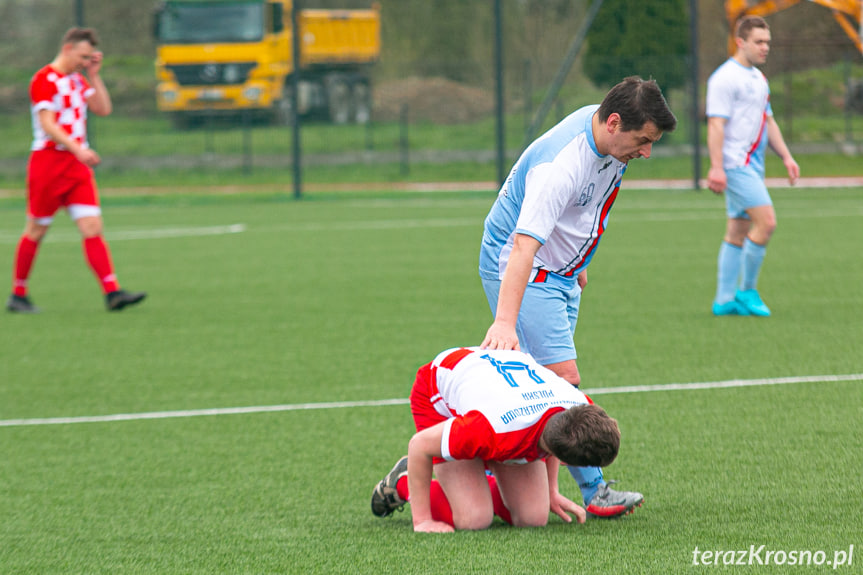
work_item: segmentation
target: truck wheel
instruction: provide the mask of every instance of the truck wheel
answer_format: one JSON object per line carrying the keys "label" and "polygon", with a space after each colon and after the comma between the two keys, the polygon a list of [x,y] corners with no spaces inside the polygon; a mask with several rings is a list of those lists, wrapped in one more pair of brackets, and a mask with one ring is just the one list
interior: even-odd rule
{"label": "truck wheel", "polygon": [[365,124],[369,122],[371,118],[372,107],[371,102],[371,91],[368,83],[364,81],[360,81],[353,85],[353,119],[358,124]]}
{"label": "truck wheel", "polygon": [[346,81],[342,78],[338,77],[333,77],[327,83],[327,94],[329,106],[329,116],[331,121],[335,124],[341,125],[349,122],[351,118],[351,96],[349,87]]}

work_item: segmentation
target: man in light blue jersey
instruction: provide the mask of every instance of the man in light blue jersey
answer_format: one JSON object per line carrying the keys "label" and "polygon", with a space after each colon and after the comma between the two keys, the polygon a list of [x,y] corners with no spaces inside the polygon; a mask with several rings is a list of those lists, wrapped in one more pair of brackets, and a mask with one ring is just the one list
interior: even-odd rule
{"label": "man in light blue jersey", "polygon": [[[630,76],[610,90],[601,104],[578,109],[531,144],[514,165],[486,219],[480,255],[480,276],[494,319],[481,346],[490,349],[519,349],[532,355],[540,363],[577,387],[580,383],[573,338],[577,320],[581,293],[587,282],[586,268],[595,254],[629,160],[650,156],[653,144],[676,127],[676,120],[655,81]],[[599,468],[568,468],[579,485],[589,514],[602,517],[613,517],[629,513],[644,500],[640,493],[615,491],[608,487]]]}
{"label": "man in light blue jersey", "polygon": [[771,312],[762,300],[757,289],[757,282],[769,240],[776,227],[776,217],[770,196],[764,182],[764,156],[768,145],[781,157],[792,185],[798,178],[801,171],[785,143],[769,102],[769,87],[766,78],[755,66],[764,64],[769,52],[771,36],[767,23],[761,17],[746,17],[738,23],[735,34],[736,52],[712,74],[708,81],[706,108],[708,119],[708,147],[711,165],[708,174],[708,187],[717,194],[725,192],[727,219],[726,232],[719,252],[716,295],[712,307],[713,314],[718,316],[737,315],[769,316]]}

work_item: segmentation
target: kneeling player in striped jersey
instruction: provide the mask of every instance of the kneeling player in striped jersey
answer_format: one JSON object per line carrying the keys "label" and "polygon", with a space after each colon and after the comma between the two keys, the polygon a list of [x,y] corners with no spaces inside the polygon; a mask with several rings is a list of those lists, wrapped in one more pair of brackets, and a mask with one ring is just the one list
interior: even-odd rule
{"label": "kneeling player in striped jersey", "polygon": [[522,352],[471,348],[456,348],[445,351],[419,370],[410,396],[411,408],[417,432],[409,442],[408,453],[375,488],[371,503],[373,514],[384,518],[410,501],[415,532],[448,532],[457,529],[487,529],[495,514],[514,526],[542,526],[547,524],[550,510],[569,523],[573,515],[580,524],[586,520],[586,510],[559,493],[557,480],[560,464],[603,467],[611,463],[618,453],[620,438],[617,422],[579,390]]}

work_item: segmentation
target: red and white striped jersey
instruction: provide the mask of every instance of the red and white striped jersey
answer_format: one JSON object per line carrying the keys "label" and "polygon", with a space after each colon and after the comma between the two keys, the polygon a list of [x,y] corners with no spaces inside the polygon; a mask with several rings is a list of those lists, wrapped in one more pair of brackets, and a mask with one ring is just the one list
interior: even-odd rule
{"label": "red and white striped jersey", "polygon": [[530,356],[519,351],[481,350],[477,348],[455,348],[440,353],[432,363],[432,385],[437,385],[437,394],[430,390],[431,400],[437,412],[447,417],[441,446],[443,458],[447,460],[480,458],[485,461],[495,461],[511,463],[525,463],[544,457],[537,444],[546,422],[553,414],[575,405],[591,403],[584,394],[565,380],[539,364]]}
{"label": "red and white striped jersey", "polygon": [[38,71],[31,80],[30,89],[31,111],[33,134],[32,150],[54,149],[65,150],[63,146],[55,143],[44,131],[39,120],[39,112],[44,109],[54,111],[56,123],[82,146],[87,147],[87,107],[86,100],[95,92],[84,76],[77,72],[65,75],[48,65]]}

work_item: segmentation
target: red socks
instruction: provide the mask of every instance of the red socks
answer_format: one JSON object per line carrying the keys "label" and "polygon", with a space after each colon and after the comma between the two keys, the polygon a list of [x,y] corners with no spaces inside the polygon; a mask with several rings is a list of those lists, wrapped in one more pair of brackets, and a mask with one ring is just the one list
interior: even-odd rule
{"label": "red socks", "polygon": [[[408,476],[404,474],[397,482],[396,487],[397,493],[400,498],[405,501],[409,501]],[[436,483],[433,479],[433,484]]]}
{"label": "red socks", "polygon": [[90,266],[100,283],[104,294],[119,290],[119,285],[115,276],[108,247],[101,235],[83,239],[83,245],[85,256]]}
{"label": "red socks", "polygon": [[[100,283],[104,294],[118,290],[119,286],[114,271],[108,247],[101,235],[83,239],[83,249],[87,261]],[[22,235],[17,248],[15,262],[13,284],[13,295],[25,297],[28,293],[27,282],[39,248],[39,242],[35,242],[25,235]]]}
{"label": "red socks", "polygon": [[[454,525],[451,508],[442,488],[437,480],[433,480],[431,484],[430,497],[432,516],[434,520],[446,523],[450,525]],[[487,478],[492,497],[494,513],[510,525],[512,524],[511,514],[504,504],[497,485],[496,480],[493,475],[487,475]],[[399,497],[405,501],[409,501],[408,476],[403,476],[397,483],[396,487]]]}
{"label": "red socks", "polygon": [[39,247],[39,243],[32,240],[25,235],[22,235],[19,242],[16,253],[13,283],[13,294],[24,298],[27,294],[27,283],[29,275]]}
{"label": "red socks", "polygon": [[493,505],[494,513],[508,524],[512,525],[512,519],[509,511],[504,504],[498,487],[496,482],[496,478],[492,475],[487,475],[493,501]]}

